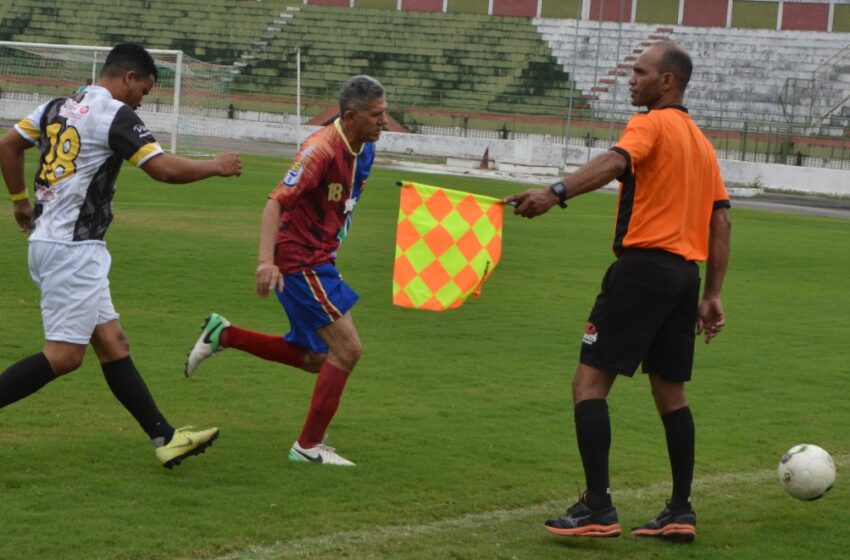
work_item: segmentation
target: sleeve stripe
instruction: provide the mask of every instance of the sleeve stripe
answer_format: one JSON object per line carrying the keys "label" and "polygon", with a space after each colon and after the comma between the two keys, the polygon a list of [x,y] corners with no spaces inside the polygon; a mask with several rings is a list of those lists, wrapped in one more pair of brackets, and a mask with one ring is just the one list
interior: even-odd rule
{"label": "sleeve stripe", "polygon": [[28,118],[24,118],[15,125],[16,131],[32,143],[36,144],[40,138],[40,131]]}
{"label": "sleeve stripe", "polygon": [[127,160],[133,165],[138,167],[144,164],[147,160],[156,155],[162,153],[162,150],[158,143],[147,143],[138,150]]}
{"label": "sleeve stripe", "polygon": [[632,176],[634,172],[632,164],[632,159],[630,153],[624,149],[618,146],[613,146],[610,150],[618,153],[626,159],[627,163],[626,167],[621,175],[617,179],[623,182],[627,179]]}

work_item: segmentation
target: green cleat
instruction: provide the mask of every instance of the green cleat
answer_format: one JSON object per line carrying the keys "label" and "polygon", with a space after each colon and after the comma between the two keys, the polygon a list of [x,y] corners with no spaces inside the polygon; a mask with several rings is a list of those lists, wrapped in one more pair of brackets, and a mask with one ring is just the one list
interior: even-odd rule
{"label": "green cleat", "polygon": [[173,467],[180,464],[185,458],[202,453],[206,450],[219,435],[219,429],[215,427],[206,430],[196,431],[192,431],[192,425],[175,430],[173,437],[169,443],[156,448],[155,452],[157,457],[165,468],[171,469]]}
{"label": "green cleat", "polygon": [[222,331],[230,326],[230,322],[220,315],[216,313],[212,313],[205,320],[199,337],[187,356],[184,372],[186,377],[192,376],[200,363],[204,360],[217,354],[223,350],[223,348],[220,343],[220,336]]}

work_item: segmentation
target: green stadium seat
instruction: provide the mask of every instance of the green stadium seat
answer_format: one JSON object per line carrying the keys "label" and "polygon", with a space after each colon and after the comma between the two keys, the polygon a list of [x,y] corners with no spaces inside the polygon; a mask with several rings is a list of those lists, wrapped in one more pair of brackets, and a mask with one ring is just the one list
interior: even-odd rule
{"label": "green stadium seat", "polygon": [[[108,44],[133,39],[153,48],[181,49],[194,58],[227,65],[240,60],[243,53],[253,53],[239,73],[233,76],[232,91],[237,94],[288,95],[295,90],[296,69],[293,47],[302,45],[302,84],[305,96],[335,96],[340,83],[353,73],[368,73],[380,79],[392,95],[391,105],[434,106],[440,109],[538,114],[560,114],[570,97],[581,98],[529,19],[470,14],[409,12],[364,8],[352,9],[310,6],[287,0],[240,1],[226,0],[185,0],[177,5],[171,0],[147,0],[145,11],[129,0],[96,0],[66,8],[66,4],[47,5],[37,0],[10,0],[0,5],[0,38],[8,40],[67,43]],[[129,33],[122,24],[121,13],[138,13],[138,27]],[[282,12],[292,15],[284,26],[277,23]],[[75,27],[61,24],[73,17]],[[116,25],[103,25],[112,18]],[[298,11],[285,10],[294,4]],[[267,43],[255,48],[256,41]],[[281,31],[267,31],[272,26]]]}

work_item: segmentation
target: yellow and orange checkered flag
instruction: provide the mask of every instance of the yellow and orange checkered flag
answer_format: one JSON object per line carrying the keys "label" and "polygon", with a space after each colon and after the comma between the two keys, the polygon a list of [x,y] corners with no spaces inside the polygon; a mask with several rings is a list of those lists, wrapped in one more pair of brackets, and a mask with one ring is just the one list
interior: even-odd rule
{"label": "yellow and orange checkered flag", "polygon": [[415,183],[401,183],[400,209],[398,218],[393,283],[393,303],[399,306],[436,311],[442,311],[458,307],[471,295],[476,297],[480,294],[483,284],[493,271],[500,258],[502,241],[503,202],[499,199]]}

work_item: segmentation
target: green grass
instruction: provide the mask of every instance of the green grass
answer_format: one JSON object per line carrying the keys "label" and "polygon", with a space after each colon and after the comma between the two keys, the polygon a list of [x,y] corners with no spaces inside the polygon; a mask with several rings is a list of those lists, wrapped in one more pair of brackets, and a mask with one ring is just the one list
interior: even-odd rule
{"label": "green grass", "polygon": [[[107,239],[113,256],[112,293],[136,361],[164,413],[174,424],[220,425],[222,436],[210,451],[169,472],[159,466],[143,433],[110,394],[91,352],[80,370],[0,412],[0,526],[2,558],[99,559],[226,558],[544,559],[549,558],[835,559],[847,557],[846,507],[850,494],[844,471],[850,463],[847,397],[850,386],[850,297],[847,290],[849,221],[733,209],[733,253],[724,294],[729,326],[713,344],[697,348],[695,381],[688,388],[699,432],[694,498],[700,521],[698,543],[684,548],[624,538],[602,542],[568,541],[543,532],[542,520],[559,513],[574,500],[583,479],[573,433],[569,393],[585,319],[608,263],[616,198],[607,194],[589,194],[532,222],[507,215],[502,260],[479,299],[444,314],[404,310],[389,304],[398,194],[393,181],[405,178],[498,196],[526,187],[480,179],[420,175],[396,170],[375,170],[337,265],[362,298],[353,312],[365,349],[331,429],[329,442],[359,465],[349,470],[289,463],[285,454],[300,430],[312,388],[311,375],[230,351],[202,366],[196,378],[183,379],[183,361],[205,315],[215,309],[241,327],[282,333],[287,325],[277,303],[252,294],[260,213],[267,193],[285,171],[286,161],[246,156],[244,177],[185,186],[158,185],[128,166],[119,177],[115,219]],[[670,489],[663,430],[653,408],[645,377],[618,381],[609,400],[613,423],[612,484],[624,529],[656,515]],[[3,337],[0,342],[0,368],[36,351],[42,346],[38,294],[26,274],[26,239],[16,231],[9,208],[0,216]],[[775,466],[785,449],[802,442],[818,443],[839,459],[839,480],[830,497],[803,504],[785,496],[775,479]]]}

